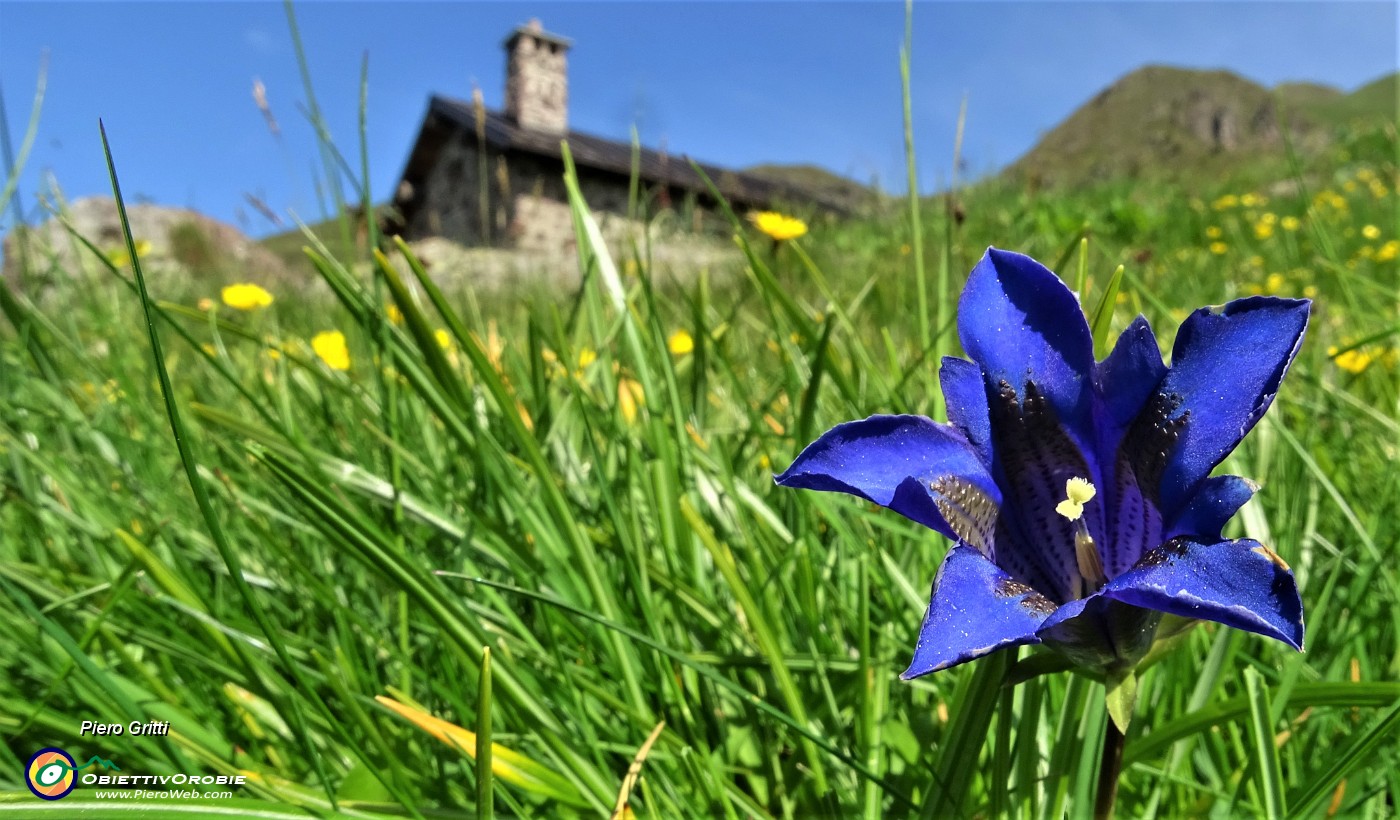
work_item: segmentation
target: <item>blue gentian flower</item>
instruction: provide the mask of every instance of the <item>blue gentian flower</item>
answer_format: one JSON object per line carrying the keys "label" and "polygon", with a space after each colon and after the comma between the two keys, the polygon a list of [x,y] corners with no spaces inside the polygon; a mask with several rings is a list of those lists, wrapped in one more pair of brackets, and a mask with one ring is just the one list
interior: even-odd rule
{"label": "blue gentian flower", "polygon": [[954,540],[939,572],[906,679],[947,668],[1007,647],[1044,643],[1067,653],[1078,665],[1103,670],[1130,668],[1148,651],[1162,613],[1213,621],[1280,640],[1301,651],[1303,641],[1302,607],[1292,572],[1276,554],[1255,540],[1222,540],[1221,529],[1257,488],[1244,477],[1209,475],[1265,413],[1302,341],[1311,305],[1308,301],[1255,296],[1195,312],[1180,326],[1168,369],[1147,321],[1138,316],[1104,361],[1095,362],[1091,333],[1076,297],[1052,272],[1027,256],[992,248],[973,270],[959,304],[958,335],[971,361],[946,357],[940,372],[950,425],[915,416],[878,415],[837,426],[809,445],[776,481],[783,486],[849,493],[887,507]]}

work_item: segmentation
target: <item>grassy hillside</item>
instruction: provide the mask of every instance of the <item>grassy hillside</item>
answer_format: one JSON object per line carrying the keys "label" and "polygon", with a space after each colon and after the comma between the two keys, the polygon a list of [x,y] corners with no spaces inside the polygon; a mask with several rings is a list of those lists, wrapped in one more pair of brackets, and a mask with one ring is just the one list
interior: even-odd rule
{"label": "grassy hillside", "polygon": [[870,187],[817,166],[809,165],[783,165],[769,164],[753,166],[743,170],[747,173],[789,184],[818,195],[824,200],[840,204],[853,213],[859,213],[869,208],[876,194]]}
{"label": "grassy hillside", "polygon": [[1149,66],[1130,73],[1099,93],[1049,132],[1029,152],[1007,168],[1003,175],[1030,185],[1069,190],[1114,180],[1151,178],[1189,185],[1226,179],[1249,185],[1288,176],[1287,141],[1306,163],[1324,157],[1337,138],[1338,128],[1360,122],[1370,126],[1395,121],[1395,76],[1382,78],[1348,95],[1317,84],[1293,83],[1270,90],[1229,72]]}
{"label": "grassy hillside", "polygon": [[[744,254],[683,285],[663,281],[645,247],[611,259],[576,200],[581,288],[449,289],[386,242],[394,267],[370,268],[351,221],[316,226],[330,250],[305,263],[326,286],[300,298],[254,276],[236,292],[145,292],[136,251],[51,309],[0,289],[0,817],[95,816],[695,818],[974,817],[1038,820],[1093,816],[1101,785],[1115,784],[1118,817],[1393,817],[1400,800],[1400,569],[1400,327],[1395,274],[1400,257],[1395,124],[1351,121],[1343,99],[1303,86],[1285,92],[1298,106],[1342,112],[1328,123],[1297,126],[1311,153],[1299,176],[1241,161],[1268,148],[1268,93],[1219,72],[1192,96],[1166,93],[1188,77],[1154,68],[1124,80],[1050,135],[1034,162],[961,193],[960,208],[817,221],[795,240],[776,242],[739,217],[726,227]],[[1249,477],[1258,491],[1223,528],[1276,578],[1291,572],[1303,597],[1307,652],[1212,622],[1175,621],[1135,677],[1081,668],[1044,646],[1025,646],[902,682],[950,540],[863,499],[775,487],[774,478],[824,429],[875,414],[965,415],[996,400],[1003,439],[967,426],[1022,495],[1047,495],[1044,473],[1083,443],[1061,435],[1053,402],[1007,401],[998,384],[939,379],[963,338],[1059,333],[1092,318],[1099,356],[1141,315],[1169,356],[1191,311],[1256,295],[1311,298],[1311,325],[1272,407],[1219,471]],[[924,484],[954,486],[936,512],[963,525],[989,513],[960,479],[983,468],[940,458],[966,449],[964,434],[945,431],[860,461],[899,484],[873,493],[919,499]],[[1219,408],[1255,402],[1230,375],[1254,365],[1253,331],[1222,342],[1221,373],[1180,418],[1144,412],[1130,428],[1147,457],[1230,425]],[[1030,254],[1056,269],[1078,300],[1046,285],[956,313],[967,275],[989,245]],[[1012,579],[989,576],[952,602],[967,630],[1046,611]],[[1071,526],[1038,497],[1035,536],[1072,526],[1082,593],[1097,570],[1087,515]],[[1160,382],[1133,379],[1091,414],[1096,425]],[[1060,368],[1057,349],[1006,350],[1009,366]],[[91,731],[84,723],[168,726],[169,734]],[[1023,323],[1015,312],[1061,296],[1058,314]],[[1132,717],[1125,734],[1109,728],[1109,692]],[[41,803],[38,789],[84,779],[62,802]],[[1219,579],[1211,559],[1183,582],[1196,591]],[[1146,373],[1153,351],[1139,348],[1113,366]],[[86,779],[139,776],[137,795]],[[1243,117],[1240,131],[1213,127],[1222,105]],[[267,241],[290,255],[304,243],[295,234]],[[1142,568],[1174,561],[1176,541]],[[33,766],[61,748],[73,762]],[[1124,472],[1099,498],[1126,492]]]}
{"label": "grassy hillside", "polygon": [[[33,811],[24,762],[45,746],[113,761],[126,774],[246,777],[220,807],[237,812],[352,811],[359,815],[600,817],[624,799],[637,817],[975,816],[1081,817],[1092,803],[1105,724],[1103,683],[1064,671],[1057,655],[1030,646],[908,683],[900,682],[947,540],[858,499],[775,488],[771,477],[827,426],[874,413],[939,413],[938,355],[958,352],[955,332],[920,313],[912,236],[904,217],[817,225],[796,243],[776,244],[735,223],[749,255],[722,289],[706,278],[668,297],[653,288],[646,258],[594,259],[582,291],[483,302],[471,291],[414,297],[386,272],[373,282],[350,275],[351,259],[317,261],[337,300],[312,304],[281,295],[266,309],[154,302],[157,355],[126,269],[55,314],[0,298],[0,666],[0,816]],[[1397,801],[1400,630],[1393,545],[1400,541],[1397,335],[1394,131],[1372,152],[1337,146],[1327,185],[1284,193],[1214,184],[1195,199],[1152,179],[1054,197],[1009,185],[970,190],[961,226],[925,211],[926,270],[950,273],[927,303],[954,306],[965,275],[989,243],[1053,263],[1113,333],[1145,313],[1169,350],[1178,322],[1196,307],[1259,293],[1314,298],[1312,329],[1264,423],[1223,466],[1263,486],[1227,531],[1261,539],[1296,573],[1307,614],[1307,653],[1212,623],[1194,626],[1139,681],[1139,707],[1126,737],[1119,816],[1303,816],[1388,817]],[[171,737],[80,735],[81,720],[170,721]],[[62,808],[101,809],[85,785]],[[179,445],[157,381],[168,372]],[[1126,264],[1121,292],[1108,298],[1111,272]],[[171,797],[128,805],[171,808]]]}

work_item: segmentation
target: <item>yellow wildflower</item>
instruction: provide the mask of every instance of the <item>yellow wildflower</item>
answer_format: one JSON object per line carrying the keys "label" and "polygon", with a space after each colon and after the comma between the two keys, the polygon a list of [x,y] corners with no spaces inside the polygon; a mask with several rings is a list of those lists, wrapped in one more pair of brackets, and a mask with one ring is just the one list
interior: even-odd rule
{"label": "yellow wildflower", "polygon": [[597,353],[593,350],[589,348],[584,348],[579,351],[578,360],[578,364],[579,368],[585,368],[597,360]]}
{"label": "yellow wildflower", "polygon": [[1349,193],[1354,192],[1357,188],[1357,184],[1351,180],[1346,180],[1342,186],[1343,190]]}
{"label": "yellow wildflower", "polygon": [[645,400],[642,384],[633,379],[625,377],[618,380],[618,408],[627,424],[635,424],[640,406],[644,404]]}
{"label": "yellow wildflower", "polygon": [[1214,239],[1218,239],[1222,236],[1223,232],[1219,226],[1212,225],[1205,228],[1205,235],[1209,238]]}
{"label": "yellow wildflower", "polygon": [[1375,254],[1374,259],[1379,262],[1386,262],[1394,260],[1400,255],[1400,240],[1396,240],[1392,239],[1383,244]]}
{"label": "yellow wildflower", "polygon": [[208,356],[212,357],[217,355],[216,348],[212,344],[206,343],[201,344],[201,348]]}
{"label": "yellow wildflower", "polygon": [[1303,296],[1310,299],[1315,298],[1318,293],[1317,287],[1313,285],[1308,285],[1303,288]]}
{"label": "yellow wildflower", "polygon": [[404,320],[403,314],[395,304],[386,304],[385,311],[387,317],[392,324],[400,326],[403,324]]}
{"label": "yellow wildflower", "polygon": [[223,288],[221,292],[222,301],[230,307],[240,310],[248,311],[269,306],[274,300],[270,293],[258,285],[245,283],[231,285]]}
{"label": "yellow wildflower", "polygon": [[1257,239],[1267,239],[1271,237],[1274,229],[1272,224],[1260,221],[1254,225],[1254,233]]}
{"label": "yellow wildflower", "polygon": [[1282,273],[1270,273],[1266,280],[1265,291],[1271,295],[1275,295],[1282,291],[1287,281]]}
{"label": "yellow wildflower", "polygon": [[1379,239],[1381,233],[1380,229],[1376,226],[1372,224],[1368,224],[1363,227],[1361,232],[1364,238],[1371,240]]}
{"label": "yellow wildflower", "polygon": [[[124,267],[130,265],[132,259],[124,246],[112,250],[107,253],[108,260],[116,267]],[[136,258],[143,258],[150,253],[152,246],[148,240],[135,240]]]}
{"label": "yellow wildflower", "polygon": [[694,348],[694,342],[692,336],[686,331],[682,329],[675,332],[671,335],[668,341],[668,348],[671,353],[678,356],[690,353]]}
{"label": "yellow wildflower", "polygon": [[758,230],[776,241],[790,240],[803,236],[808,230],[806,223],[799,219],[776,212],[764,211],[751,214],[749,218]]}
{"label": "yellow wildflower", "polygon": [[348,348],[344,334],[338,330],[319,332],[311,340],[312,347],[317,356],[331,369],[342,371],[348,370],[350,366],[350,360]]}
{"label": "yellow wildflower", "polygon": [[1240,201],[1236,195],[1228,194],[1216,199],[1212,204],[1212,208],[1216,210],[1224,210],[1238,206]]}
{"label": "yellow wildflower", "polygon": [[1226,243],[1219,241],[1215,241],[1210,244],[1209,247],[1210,252],[1217,255],[1222,255],[1226,253],[1228,249],[1228,245]]}
{"label": "yellow wildflower", "polygon": [[452,346],[452,336],[444,329],[441,328],[434,331],[434,337],[439,347],[445,350],[450,350]]}
{"label": "yellow wildflower", "polygon": [[1336,345],[1328,348],[1328,354],[1337,366],[1353,374],[1360,374],[1370,365],[1375,358],[1372,353],[1362,349],[1351,349],[1339,354]]}
{"label": "yellow wildflower", "polygon": [[1298,230],[1300,226],[1300,220],[1294,216],[1284,216],[1280,222],[1281,227],[1285,230],[1291,232]]}

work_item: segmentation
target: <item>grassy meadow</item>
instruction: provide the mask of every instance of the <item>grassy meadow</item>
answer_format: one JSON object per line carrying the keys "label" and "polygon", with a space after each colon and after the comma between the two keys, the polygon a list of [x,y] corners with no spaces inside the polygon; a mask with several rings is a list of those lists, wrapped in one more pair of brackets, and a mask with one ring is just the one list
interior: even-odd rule
{"label": "grassy meadow", "polygon": [[[779,244],[731,214],[742,262],[683,283],[653,277],[645,241],[613,251],[599,245],[583,199],[574,201],[584,285],[575,294],[443,292],[389,240],[373,258],[363,245],[308,233],[306,254],[335,299],[311,304],[271,291],[272,304],[238,310],[210,292],[148,293],[127,259],[57,308],[0,290],[0,738],[0,816],[84,809],[91,818],[131,813],[83,788],[43,805],[25,789],[25,761],[46,745],[113,760],[126,773],[246,776],[221,807],[251,816],[829,817],[1081,817],[1092,811],[1105,721],[1102,684],[1066,671],[1046,649],[1010,651],[909,683],[900,682],[947,541],[901,517],[848,497],[777,489],[770,478],[829,425],[879,412],[942,414],[935,362],[956,349],[956,294],[988,244],[1028,253],[1056,269],[1117,332],[1142,312],[1166,347],[1188,311],[1254,293],[1312,297],[1315,311],[1305,344],[1270,413],[1222,468],[1263,485],[1226,533],[1265,541],[1296,571],[1308,626],[1306,653],[1214,624],[1198,625],[1142,676],[1117,802],[1120,817],[1393,817],[1400,802],[1400,568],[1400,225],[1394,125],[1351,131],[1322,158],[1283,169],[1276,185],[1125,183],[1066,193],[988,181],[960,193],[957,218],[942,199],[886,207]],[[79,737],[80,721],[169,721],[169,736]],[[148,797],[139,804],[156,813],[201,813],[215,802]]]}

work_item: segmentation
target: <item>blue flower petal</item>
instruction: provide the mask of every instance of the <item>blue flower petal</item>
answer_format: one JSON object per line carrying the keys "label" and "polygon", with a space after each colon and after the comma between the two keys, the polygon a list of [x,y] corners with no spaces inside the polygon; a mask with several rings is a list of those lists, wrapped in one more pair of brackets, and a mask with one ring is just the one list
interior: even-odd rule
{"label": "blue flower petal", "polygon": [[1301,602],[1293,575],[1279,557],[1257,542],[1249,539],[1208,542],[1179,538],[1147,553],[1134,568],[1112,580],[1099,592],[1103,596],[1137,606],[1191,618],[1210,620],[1283,641],[1296,649],[1302,650],[1304,633]]}
{"label": "blue flower petal", "polygon": [[1094,368],[1098,404],[1097,445],[1102,478],[1106,528],[1098,543],[1109,578],[1125,571],[1138,561],[1145,551],[1162,543],[1161,517],[1157,508],[1160,468],[1140,476],[1135,457],[1144,446],[1138,440],[1125,440],[1125,436],[1135,431],[1140,437],[1142,430],[1138,422],[1167,372],[1154,333],[1144,317],[1138,316],[1121,335],[1108,357]]}
{"label": "blue flower petal", "polygon": [[[1155,336],[1146,318],[1139,315],[1121,335],[1107,358],[1096,366],[1095,380],[1112,428],[1121,431],[1133,422],[1157,388],[1168,371],[1162,360]],[[1116,447],[1116,441],[1105,443],[1110,447]]]}
{"label": "blue flower petal", "polygon": [[977,658],[1002,648],[1037,643],[1036,629],[1056,609],[1053,603],[1024,584],[1014,580],[975,549],[958,544],[949,551],[935,581],[932,597],[920,633],[911,665],[900,677],[907,680]]}
{"label": "blue flower petal", "polygon": [[989,468],[993,461],[993,450],[989,403],[981,369],[976,363],[953,357],[944,357],[940,373],[940,380],[945,399],[949,421],[963,432]]}
{"label": "blue flower petal", "polygon": [[1310,301],[1262,297],[1253,297],[1232,302],[1221,308],[1203,308],[1190,315],[1178,331],[1170,370],[1162,382],[1161,393],[1179,403],[1172,415],[1175,420],[1189,413],[1162,477],[1161,493],[1162,511],[1170,519],[1192,497],[1201,481],[1226,457],[1266,411],[1301,344],[1309,316]]}
{"label": "blue flower petal", "polygon": [[1258,488],[1256,482],[1232,474],[1207,478],[1200,486],[1196,494],[1179,514],[1164,526],[1163,541],[1180,536],[1192,536],[1207,540],[1218,540],[1225,525],[1245,503],[1249,501]]}
{"label": "blue flower petal", "polygon": [[959,337],[966,352],[981,367],[993,391],[1004,381],[1021,397],[1026,396],[1026,381],[1033,381],[1052,406],[1061,423],[1070,429],[1083,447],[1092,446],[1089,380],[1094,366],[1092,337],[1076,297],[1055,274],[1028,256],[990,248],[971,273],[959,305]]}
{"label": "blue flower petal", "polygon": [[955,540],[965,541],[989,551],[1001,494],[972,445],[960,431],[921,416],[905,415],[874,415],[862,421],[849,422],[834,427],[808,446],[775,482],[783,486],[848,493],[884,506]]}

